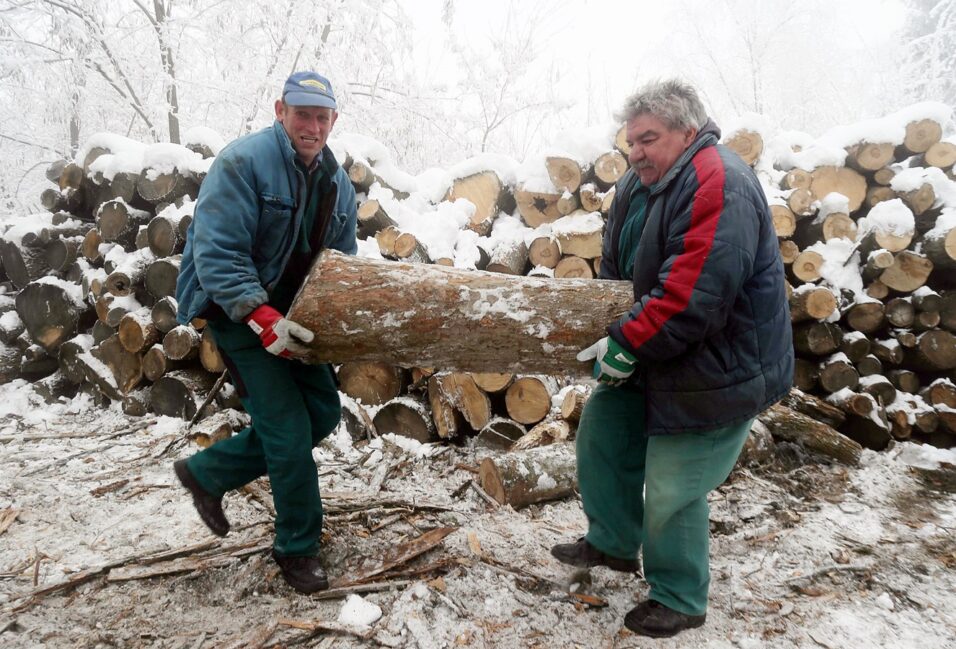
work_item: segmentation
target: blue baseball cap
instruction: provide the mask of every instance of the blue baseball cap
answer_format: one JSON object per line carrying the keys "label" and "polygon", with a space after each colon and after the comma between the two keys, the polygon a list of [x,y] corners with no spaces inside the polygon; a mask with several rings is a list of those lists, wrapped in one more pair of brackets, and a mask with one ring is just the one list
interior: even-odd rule
{"label": "blue baseball cap", "polygon": [[283,88],[282,98],[286,104],[293,106],[311,106],[329,108],[335,110],[337,106],[331,84],[328,79],[312,71],[300,71],[292,74],[286,81]]}

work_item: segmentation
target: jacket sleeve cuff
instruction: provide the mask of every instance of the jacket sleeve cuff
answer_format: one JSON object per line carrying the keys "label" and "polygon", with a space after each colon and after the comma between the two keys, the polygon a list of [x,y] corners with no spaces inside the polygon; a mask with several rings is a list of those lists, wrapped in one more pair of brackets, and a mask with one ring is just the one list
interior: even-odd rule
{"label": "jacket sleeve cuff", "polygon": [[608,335],[613,339],[634,357],[639,359],[639,356],[636,350],[627,339],[625,335],[623,334],[621,322],[616,322],[608,326],[607,331]]}

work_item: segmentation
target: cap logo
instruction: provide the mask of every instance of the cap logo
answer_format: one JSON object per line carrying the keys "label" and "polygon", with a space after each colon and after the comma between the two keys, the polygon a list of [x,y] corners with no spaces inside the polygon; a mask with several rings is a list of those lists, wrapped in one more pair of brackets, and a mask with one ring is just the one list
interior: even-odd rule
{"label": "cap logo", "polygon": [[307,79],[299,82],[299,85],[303,86],[307,86],[316,88],[323,92],[328,92],[327,88],[324,84],[317,80],[311,79]]}

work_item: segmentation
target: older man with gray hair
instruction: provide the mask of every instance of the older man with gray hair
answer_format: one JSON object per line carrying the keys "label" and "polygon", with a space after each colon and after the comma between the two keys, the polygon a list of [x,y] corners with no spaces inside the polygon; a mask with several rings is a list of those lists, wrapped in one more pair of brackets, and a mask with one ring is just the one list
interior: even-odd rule
{"label": "older man with gray hair", "polygon": [[682,82],[671,80],[649,83],[628,99],[620,117],[625,121],[631,169],[619,180],[605,231],[600,278],[633,281],[635,302],[630,311],[608,327],[608,335],[580,353],[579,360],[594,360],[598,384],[581,417],[577,438],[579,486],[589,530],[578,542],[555,545],[551,553],[562,562],[580,567],[603,566],[623,572],[638,572],[641,551],[649,596],[625,616],[626,627],[640,634],[663,638],[705,623],[709,583],[709,532],[707,494],[728,478],[756,415],[784,396],[791,386],[794,358],[783,267],[767,202],[755,174],[737,155],[717,143],[721,132],[709,118],[694,88]]}

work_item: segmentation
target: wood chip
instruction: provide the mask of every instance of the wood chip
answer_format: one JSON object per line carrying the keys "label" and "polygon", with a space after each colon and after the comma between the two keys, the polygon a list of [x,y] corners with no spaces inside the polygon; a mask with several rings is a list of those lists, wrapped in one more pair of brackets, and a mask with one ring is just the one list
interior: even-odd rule
{"label": "wood chip", "polygon": [[592,608],[603,608],[608,606],[608,602],[605,600],[599,597],[582,593],[577,593],[573,592],[568,595],[574,603],[580,603]]}
{"label": "wood chip", "polygon": [[12,507],[8,507],[0,512],[0,536],[11,526],[18,516],[21,511]]}
{"label": "wood chip", "polygon": [[474,532],[468,532],[467,537],[468,545],[470,549],[475,555],[479,557],[483,556],[483,553],[481,545],[476,533]]}

